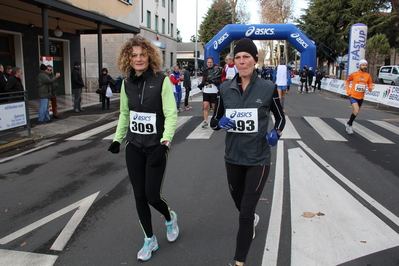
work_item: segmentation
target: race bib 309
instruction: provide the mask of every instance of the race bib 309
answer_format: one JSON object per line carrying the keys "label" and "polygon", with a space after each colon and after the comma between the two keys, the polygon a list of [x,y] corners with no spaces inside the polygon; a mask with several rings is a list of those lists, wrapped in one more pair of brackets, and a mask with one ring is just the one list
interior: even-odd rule
{"label": "race bib 309", "polygon": [[142,112],[130,111],[130,130],[132,133],[141,134],[155,134],[157,133],[156,126],[156,114],[154,113],[148,113]]}

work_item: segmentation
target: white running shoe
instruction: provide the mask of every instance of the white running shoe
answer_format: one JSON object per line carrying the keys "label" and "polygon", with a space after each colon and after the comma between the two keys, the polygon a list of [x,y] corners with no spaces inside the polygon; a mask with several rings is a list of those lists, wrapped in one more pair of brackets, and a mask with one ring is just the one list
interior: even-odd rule
{"label": "white running shoe", "polygon": [[207,121],[203,121],[202,126],[202,128],[204,128],[208,127],[208,122]]}
{"label": "white running shoe", "polygon": [[254,216],[254,220],[253,235],[253,240],[255,237],[255,228],[258,224],[260,219],[259,217],[260,216],[255,213]]}
{"label": "white running shoe", "polygon": [[347,133],[349,134],[353,134],[354,133],[353,128],[353,127],[348,124],[345,124]]}
{"label": "white running shoe", "polygon": [[144,244],[141,250],[138,252],[137,257],[138,260],[146,261],[152,258],[152,252],[157,250],[158,248],[157,240],[155,235],[154,235],[150,238],[145,238],[144,240]]}
{"label": "white running shoe", "polygon": [[178,238],[179,234],[179,228],[177,224],[177,218],[178,220],[177,214],[173,211],[171,211],[172,217],[172,218],[169,222],[167,221],[166,220],[165,224],[167,228],[167,238],[169,242],[173,242]]}

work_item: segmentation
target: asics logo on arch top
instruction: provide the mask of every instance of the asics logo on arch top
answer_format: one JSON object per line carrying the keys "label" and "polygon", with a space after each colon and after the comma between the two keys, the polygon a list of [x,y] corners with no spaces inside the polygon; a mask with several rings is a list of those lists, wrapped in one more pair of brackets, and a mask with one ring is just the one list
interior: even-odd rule
{"label": "asics logo on arch top", "polygon": [[252,34],[257,35],[275,35],[274,28],[257,28],[254,26],[250,26],[246,32],[245,35],[246,37],[250,37]]}

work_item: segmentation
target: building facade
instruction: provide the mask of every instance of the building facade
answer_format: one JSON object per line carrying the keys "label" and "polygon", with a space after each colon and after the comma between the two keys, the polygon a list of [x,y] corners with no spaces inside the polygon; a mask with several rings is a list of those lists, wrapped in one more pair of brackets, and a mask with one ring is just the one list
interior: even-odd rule
{"label": "building facade", "polygon": [[[93,36],[97,40],[90,46],[96,50],[97,72],[98,74],[103,64],[103,46],[107,48],[107,42],[103,41],[103,35],[139,34],[143,23],[140,14],[144,13],[144,2],[152,2],[152,0],[111,0],[105,1],[79,0],[0,0],[1,15],[0,20],[0,64],[20,67],[23,73],[22,79],[24,87],[28,92],[29,100],[38,98],[36,79],[39,72],[39,67],[42,62],[51,63],[55,72],[60,72],[58,94],[71,94],[71,71],[75,61],[82,61],[82,68],[83,64],[81,52],[81,37],[87,35]],[[116,39],[108,38],[108,43]]]}
{"label": "building facade", "polygon": [[[132,15],[138,20],[136,25],[140,28],[140,35],[152,41],[160,49],[160,53],[163,59],[163,71],[168,72],[177,62],[177,31],[176,27],[177,23],[177,0],[138,0],[137,7]],[[97,35],[86,35],[81,37],[82,72],[89,91],[94,91],[98,86],[98,51],[96,43],[97,39]],[[103,62],[102,66],[108,69],[109,73],[113,78],[124,77],[124,74],[119,71],[116,63],[117,55],[121,46],[130,38],[133,37],[133,34],[105,34],[102,36],[103,58]]]}

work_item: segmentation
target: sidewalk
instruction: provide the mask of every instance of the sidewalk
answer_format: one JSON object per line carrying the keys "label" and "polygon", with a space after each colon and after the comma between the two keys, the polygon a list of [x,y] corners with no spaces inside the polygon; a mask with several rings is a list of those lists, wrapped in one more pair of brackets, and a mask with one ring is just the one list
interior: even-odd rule
{"label": "sidewalk", "polygon": [[[57,95],[57,99],[58,111],[60,115],[60,119],[53,119],[48,124],[42,125],[37,122],[39,103],[38,99],[28,101],[29,108],[30,122],[33,127],[31,129],[31,137],[28,136],[28,130],[19,132],[1,137],[0,142],[0,155],[6,152],[17,149],[36,142],[39,142],[57,135],[62,135],[88,125],[94,123],[117,116],[119,113],[119,93],[113,93],[113,97],[111,99],[111,110],[101,110],[101,102],[99,102],[99,95],[93,92],[83,92],[81,105],[85,112],[77,113],[73,112],[73,95]],[[201,77],[196,80],[192,76],[192,90],[190,93],[190,97],[202,92],[196,87]],[[184,88],[182,100],[183,101],[185,94]]]}
{"label": "sidewalk", "polygon": [[116,116],[119,112],[119,93],[114,93],[111,99],[111,110],[101,110],[101,102],[99,102],[99,95],[92,92],[82,93],[82,107],[86,112],[77,113],[73,112],[73,95],[63,95],[57,96],[58,111],[60,115],[60,119],[53,119],[48,123],[44,125],[38,123],[37,118],[38,114],[39,100],[32,100],[28,101],[30,117],[30,122],[33,127],[31,129],[31,137],[28,136],[28,130],[19,132],[1,137],[0,144],[0,154],[37,142],[50,138],[57,135],[61,135],[67,133],[96,122]]}

